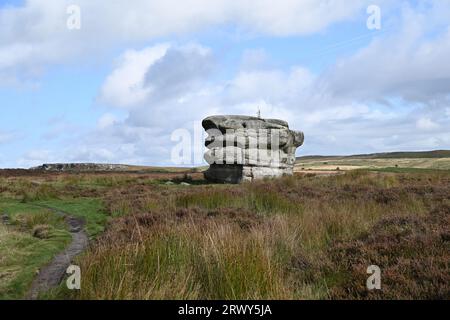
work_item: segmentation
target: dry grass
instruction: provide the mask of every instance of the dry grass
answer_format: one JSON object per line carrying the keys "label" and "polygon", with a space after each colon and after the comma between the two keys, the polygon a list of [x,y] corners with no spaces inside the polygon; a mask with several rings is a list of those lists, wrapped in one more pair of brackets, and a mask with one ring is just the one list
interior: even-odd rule
{"label": "dry grass", "polygon": [[431,169],[442,170],[450,170],[450,158],[395,158],[367,159],[355,157],[353,158],[348,158],[314,159],[298,160],[295,167],[295,171],[316,170],[325,170],[323,171],[335,170],[339,167],[340,170],[370,169],[383,168],[392,168],[396,167],[401,168]]}
{"label": "dry grass", "polygon": [[[332,297],[348,299],[352,298],[361,299],[450,299],[450,253],[449,249],[450,233],[450,204],[442,204],[422,218],[413,216],[386,218],[377,223],[370,233],[364,235],[353,241],[336,243],[330,250],[330,256],[341,274],[345,275],[341,283],[333,288]],[[367,276],[365,270],[369,264],[378,264],[382,271],[383,291],[368,291],[363,284]]]}
{"label": "dry grass", "polygon": [[28,212],[18,212],[11,215],[11,225],[4,225],[0,223],[0,300],[5,299],[21,299],[27,291],[38,269],[50,261],[54,255],[61,251],[70,241],[71,237],[68,231],[64,230],[64,224],[61,218],[51,213],[41,209],[40,211]]}
{"label": "dry grass", "polygon": [[[357,171],[340,176],[324,177],[302,176],[235,186],[207,185],[186,187],[145,184],[136,184],[110,189],[105,199],[109,213],[117,217],[111,222],[106,231],[79,262],[83,271],[83,289],[70,297],[85,299],[299,299],[333,298],[416,298],[445,297],[449,289],[449,282],[443,282],[448,252],[442,249],[448,239],[447,231],[440,231],[441,238],[430,235],[439,223],[427,218],[432,210],[448,202],[450,195],[450,176],[446,172],[431,174],[380,174]],[[386,270],[392,277],[405,279],[397,289],[380,292],[376,297],[357,293],[365,284],[365,278],[347,266],[361,267],[372,264],[385,265],[386,258],[377,247],[370,247],[371,243],[382,245],[383,250],[392,251],[390,263]],[[432,239],[410,244],[408,235],[398,234],[393,227],[406,220],[422,222],[426,235]],[[413,271],[403,272],[401,261],[406,256],[414,262]],[[373,259],[366,259],[363,253],[357,252],[366,246],[371,250]],[[430,270],[435,281],[427,281],[418,286]],[[431,260],[428,248],[435,254],[435,260]],[[358,257],[358,264],[353,264],[353,257]],[[433,261],[439,262],[429,269]]]}
{"label": "dry grass", "polygon": [[[95,223],[99,236],[79,261],[82,271],[82,290],[78,292],[58,291],[57,298],[96,299],[347,299],[413,298],[424,299],[449,298],[448,209],[450,198],[450,174],[446,171],[407,173],[381,173],[356,170],[332,176],[317,176],[311,173],[286,178],[239,185],[210,185],[203,182],[199,173],[137,173],[26,174],[21,171],[0,177],[0,194],[24,205],[43,204],[83,216],[89,225]],[[30,235],[40,231],[45,237],[46,226],[55,224],[52,216],[44,213],[29,216],[18,213],[12,221],[14,227],[29,233],[28,239],[38,240]],[[372,263],[382,266],[383,291],[368,293],[365,288],[366,268]],[[93,214],[103,203],[108,217]],[[13,275],[16,269],[5,269],[4,278]],[[24,289],[23,284],[17,283],[17,293]],[[174,181],[175,185],[165,185],[168,179]],[[189,180],[190,186],[178,185]],[[106,230],[99,234],[108,219]]]}

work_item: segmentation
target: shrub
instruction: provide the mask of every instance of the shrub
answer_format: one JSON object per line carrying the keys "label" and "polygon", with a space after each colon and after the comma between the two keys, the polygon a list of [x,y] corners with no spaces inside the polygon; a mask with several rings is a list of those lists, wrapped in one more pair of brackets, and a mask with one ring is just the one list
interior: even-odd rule
{"label": "shrub", "polygon": [[12,224],[16,225],[23,229],[28,230],[32,230],[36,226],[48,225],[57,226],[61,226],[64,222],[62,217],[55,214],[49,211],[41,211],[43,212],[31,213],[18,213],[13,217]]}
{"label": "shrub", "polygon": [[[117,188],[107,194],[107,204],[110,212],[121,211],[122,217],[113,219],[106,231],[79,262],[84,272],[83,291],[72,293],[72,297],[84,299],[252,299],[348,298],[381,298],[376,296],[362,296],[359,290],[365,290],[365,269],[372,260],[388,261],[389,279],[398,284],[394,291],[388,292],[387,297],[441,297],[443,292],[448,292],[447,269],[448,254],[442,249],[450,234],[443,219],[434,222],[426,215],[432,205],[448,202],[450,176],[443,174],[381,174],[358,170],[330,177],[299,176],[232,186],[214,185],[196,186],[192,188],[163,188],[159,186],[143,185]],[[440,282],[435,286],[426,274],[429,268]],[[441,217],[447,208],[431,214]],[[412,272],[404,274],[400,271],[405,266]],[[407,264],[401,264],[399,259],[409,259]],[[122,204],[126,204],[126,210],[118,210]],[[437,294],[431,295],[435,287]]]}
{"label": "shrub", "polygon": [[47,184],[43,184],[36,187],[33,187],[29,189],[26,189],[22,190],[22,201],[26,203],[26,202],[30,202],[43,200],[58,199],[58,191],[54,186]]}
{"label": "shrub", "polygon": [[33,237],[35,237],[41,239],[46,239],[50,238],[50,233],[51,227],[48,225],[37,225],[33,227],[32,233]]}

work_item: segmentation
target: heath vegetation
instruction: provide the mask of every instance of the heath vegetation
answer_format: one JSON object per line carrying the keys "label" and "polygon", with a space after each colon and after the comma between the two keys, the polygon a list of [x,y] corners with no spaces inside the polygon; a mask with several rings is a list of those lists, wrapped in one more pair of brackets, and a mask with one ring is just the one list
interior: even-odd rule
{"label": "heath vegetation", "polygon": [[[2,189],[1,209],[11,215],[18,210],[23,212],[15,214],[11,225],[2,227],[2,234],[16,232],[38,242],[50,241],[53,228],[63,228],[57,218],[43,208],[52,208],[84,218],[92,241],[89,249],[76,260],[82,271],[82,291],[70,291],[62,287],[49,294],[48,298],[101,299],[317,299],[449,298],[450,286],[449,253],[450,175],[448,171],[432,171],[412,173],[373,172],[357,170],[330,176],[303,174],[279,179],[232,185],[205,184],[200,173],[186,174],[51,174],[34,177],[4,177],[0,182]],[[383,273],[383,289],[379,292],[366,290],[367,267],[373,264],[379,265]],[[32,277],[29,273],[26,281],[15,278],[27,284]],[[5,277],[14,278],[10,273],[3,271]]]}

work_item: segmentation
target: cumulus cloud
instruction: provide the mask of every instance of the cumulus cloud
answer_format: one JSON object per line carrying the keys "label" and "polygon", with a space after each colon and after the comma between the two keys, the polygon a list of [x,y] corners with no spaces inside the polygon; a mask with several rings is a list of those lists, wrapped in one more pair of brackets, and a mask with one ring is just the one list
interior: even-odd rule
{"label": "cumulus cloud", "polygon": [[117,117],[114,115],[109,113],[105,113],[107,114],[104,114],[98,119],[97,126],[100,129],[105,129],[112,126],[113,125],[118,121]]}
{"label": "cumulus cloud", "polygon": [[42,164],[51,162],[55,159],[53,154],[52,151],[44,149],[34,149],[36,150],[31,150],[27,152],[19,159],[18,158],[17,165],[20,167],[26,167],[24,168],[34,167]]}
{"label": "cumulus cloud", "polygon": [[205,106],[211,106],[214,102],[209,100],[214,90],[207,80],[214,65],[214,60],[210,49],[199,45],[193,44],[181,46],[164,44],[145,48],[141,50],[129,50],[123,54],[118,65],[107,78],[100,91],[99,100],[109,106],[125,108],[130,111],[126,120],[127,125],[141,127],[156,127],[179,126],[194,119],[200,114],[207,112]]}
{"label": "cumulus cloud", "polygon": [[[312,84],[315,80],[315,75],[305,68],[298,66],[293,66],[290,70],[286,71],[274,69],[243,71],[238,73],[236,77],[227,83],[226,89],[225,100],[226,104],[233,104],[241,102],[250,101],[257,97],[273,104],[285,104],[289,102],[294,103],[300,99],[304,99],[307,95],[311,94]],[[295,108],[295,104],[288,107]]]}
{"label": "cumulus cloud", "polygon": [[[407,6],[403,9],[399,32],[375,40],[368,46],[351,56],[341,60],[327,73],[323,75],[323,80],[330,90],[337,96],[346,96],[352,98],[375,100],[381,97],[389,97],[396,96],[412,102],[426,102],[431,99],[444,98],[450,91],[450,65],[447,60],[450,55],[450,28],[448,24],[450,17],[450,3],[438,1],[428,2],[430,7],[424,11],[418,12]],[[442,25],[443,15],[447,15],[447,23]]]}
{"label": "cumulus cloud", "polygon": [[[171,140],[172,131],[184,127],[192,133],[196,130],[200,132],[199,145],[203,145],[203,130],[200,126],[201,120],[208,115],[222,113],[255,114],[259,107],[265,117],[293,118],[294,114],[285,104],[288,99],[292,100],[309,86],[314,77],[307,69],[296,67],[286,72],[270,69],[265,71],[247,70],[240,72],[230,80],[218,80],[211,76],[216,64],[211,49],[197,44],[179,45],[172,44],[163,46],[157,45],[139,50],[127,51],[122,55],[116,67],[106,79],[100,91],[99,100],[109,102],[109,106],[125,108],[127,115],[123,120],[108,113],[100,117],[94,130],[85,134],[76,141],[82,148],[76,148],[76,157],[72,151],[67,158],[87,161],[96,156],[98,161],[129,162],[136,163],[171,164],[171,149],[176,142]],[[93,152],[106,148],[111,151],[111,158],[107,158],[105,153],[100,155]],[[192,135],[192,144],[196,143]],[[156,59],[154,52],[159,52]]]}
{"label": "cumulus cloud", "polygon": [[181,99],[182,95],[196,88],[203,78],[209,74],[213,66],[213,59],[210,49],[198,45],[172,46],[165,44],[160,44],[140,50],[129,50],[123,54],[117,67],[108,77],[102,87],[99,100],[107,105],[128,108],[134,108],[145,104],[162,102],[168,99]]}
{"label": "cumulus cloud", "polygon": [[[416,88],[417,93],[424,93],[420,103],[408,103],[405,91],[398,89],[409,84],[408,74],[401,78],[402,70],[390,70],[394,73],[386,81],[389,86],[393,78],[401,85],[390,91],[384,91],[376,86],[368,86],[367,91],[370,95],[349,95],[339,90],[332,77],[324,84],[324,75],[317,75],[302,66],[294,66],[287,70],[267,68],[257,70],[244,68],[229,80],[214,82],[205,74],[196,78],[202,84],[191,90],[171,91],[170,99],[153,101],[147,98],[147,106],[130,110],[128,118],[115,126],[117,136],[123,136],[125,132],[134,132],[134,138],[127,140],[137,147],[133,150],[141,150],[146,141],[158,142],[152,152],[140,154],[140,159],[154,157],[154,152],[157,147],[162,163],[170,163],[170,148],[164,147],[174,145],[169,140],[169,133],[182,126],[192,130],[191,123],[207,115],[218,113],[237,114],[254,114],[260,108],[264,117],[277,117],[289,120],[291,127],[306,130],[308,142],[300,152],[311,153],[333,153],[340,154],[387,151],[444,148],[450,146],[450,133],[447,129],[450,123],[447,104],[436,100],[440,93],[427,91],[427,87]],[[358,68],[350,63],[342,73],[350,73]],[[177,70],[177,64],[167,63],[165,72],[171,73],[170,66]],[[426,64],[431,63],[434,58],[432,54],[422,58]],[[145,135],[140,131],[158,127],[160,131],[154,131]],[[436,50],[440,51],[443,45],[436,42]],[[197,56],[198,61],[194,65],[200,64],[204,56]],[[147,77],[145,85],[152,86],[152,82]],[[176,80],[176,88],[183,88],[185,84],[180,85]],[[450,89],[440,92],[444,95],[450,93]],[[180,77],[188,82],[191,77]],[[381,98],[392,104],[380,102]],[[402,99],[395,102],[390,99]],[[165,85],[171,85],[169,80]],[[151,72],[152,66],[147,71]]]}
{"label": "cumulus cloud", "polygon": [[[28,0],[21,6],[0,7],[0,74],[3,78],[33,73],[38,69],[49,64],[71,61],[76,57],[85,56],[120,45],[134,44],[176,34],[184,34],[215,26],[232,25],[245,32],[280,36],[309,34],[320,31],[337,22],[349,19],[369,1],[362,0],[280,0],[275,4],[269,0],[251,0],[239,1],[217,0],[188,0],[184,1],[170,0],[162,1],[150,0],[134,0],[132,6],[128,2],[103,0],[63,0],[59,1],[37,0]],[[67,9],[68,5],[78,5],[81,10],[81,30],[67,30]]]}
{"label": "cumulus cloud", "polygon": [[[71,148],[47,155],[49,159],[61,161],[92,161],[171,165],[170,152],[174,144],[170,136],[175,129],[186,128],[192,132],[201,119],[211,114],[255,114],[259,108],[263,117],[287,119],[292,128],[306,131],[306,144],[300,149],[299,154],[340,154],[442,148],[450,148],[450,85],[450,70],[447,61],[450,54],[450,33],[445,4],[437,1],[425,1],[420,11],[405,5],[401,15],[401,29],[379,35],[366,47],[340,60],[327,71],[317,74],[303,65],[293,65],[287,68],[279,68],[269,65],[270,58],[262,49],[244,51],[239,70],[226,78],[216,76],[220,63],[212,50],[199,44],[185,44],[163,43],[139,49],[126,50],[119,57],[100,89],[98,99],[104,107],[120,108],[127,116],[119,118],[113,115],[114,109],[100,117],[95,128],[80,134],[72,140]],[[175,11],[167,20],[161,19],[170,5],[136,1],[143,7],[156,9],[149,15],[157,15],[156,20],[142,17],[140,12],[131,11],[119,4],[112,4],[116,10],[122,9],[126,19],[111,26],[106,22],[114,16],[114,10],[101,19],[105,26],[94,25],[100,36],[108,25],[117,41],[125,38],[120,29],[127,27],[130,39],[142,39],[184,30],[193,30],[206,25],[234,23],[251,31],[277,35],[303,34],[323,29],[332,21],[342,20],[363,2],[324,1],[322,6],[312,5],[312,1],[292,2],[291,10],[270,7],[263,10],[268,1],[234,3],[220,1],[221,9],[186,7],[184,3],[173,7]],[[212,10],[205,13],[208,19],[196,19],[199,10]],[[239,6],[251,6],[253,10],[243,12]],[[98,4],[84,3],[95,9]],[[159,28],[149,28],[156,21]],[[28,163],[35,160],[28,154]],[[14,65],[15,61],[4,64]],[[323,16],[315,20],[319,13]]]}
{"label": "cumulus cloud", "polygon": [[146,99],[151,89],[144,86],[145,75],[149,67],[166,54],[168,47],[165,43],[157,46],[150,47],[143,50],[128,50],[120,57],[116,68],[108,77],[102,87],[99,98],[101,102],[109,105],[121,107],[128,107],[138,105]]}
{"label": "cumulus cloud", "polygon": [[[288,119],[292,127],[306,131],[307,142],[300,152],[305,153],[341,154],[386,151],[442,148],[450,146],[448,102],[449,89],[446,80],[448,69],[444,64],[444,55],[448,46],[448,30],[437,32],[432,40],[422,36],[423,25],[428,21],[422,19],[414,30],[401,29],[398,34],[379,37],[365,48],[338,63],[328,71],[321,74],[315,74],[303,66],[292,66],[287,69],[271,68],[263,51],[247,51],[243,53],[241,69],[229,79],[216,79],[210,76],[214,65],[214,53],[208,48],[198,45],[167,45],[156,60],[148,57],[159,45],[134,51],[132,57],[147,57],[146,59],[124,59],[108,77],[103,88],[107,87],[112,77],[132,66],[139,71],[132,81],[117,81],[117,87],[110,93],[123,94],[123,98],[115,97],[109,101],[127,101],[128,116],[124,120],[111,122],[98,128],[95,133],[86,135],[84,144],[98,146],[111,145],[115,157],[131,159],[140,163],[155,163],[170,164],[170,149],[174,144],[170,139],[170,133],[177,128],[186,128],[193,131],[193,125],[205,116],[218,113],[235,114],[255,114],[259,108],[263,116]],[[406,21],[410,11],[406,10],[402,19]],[[132,82],[139,90],[130,90]],[[128,79],[125,75],[117,79]],[[122,151],[119,146],[127,146]],[[436,86],[441,79],[443,84]]]}
{"label": "cumulus cloud", "polygon": [[424,117],[426,118],[421,118],[417,120],[416,125],[418,129],[423,130],[430,130],[437,129],[440,127],[439,124],[438,124],[429,118]]}
{"label": "cumulus cloud", "polygon": [[145,75],[144,85],[150,89],[152,101],[159,101],[178,97],[183,94],[196,88],[205,77],[209,75],[213,67],[213,61],[210,49],[197,45],[187,45],[189,46],[178,47],[169,49],[164,56],[148,68]]}

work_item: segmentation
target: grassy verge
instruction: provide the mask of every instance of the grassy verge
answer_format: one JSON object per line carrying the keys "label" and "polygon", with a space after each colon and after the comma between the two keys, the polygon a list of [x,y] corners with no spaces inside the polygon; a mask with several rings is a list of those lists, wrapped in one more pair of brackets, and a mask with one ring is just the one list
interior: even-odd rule
{"label": "grassy verge", "polygon": [[[88,233],[97,239],[87,252],[77,259],[82,271],[82,291],[70,292],[61,287],[46,294],[42,298],[105,299],[246,299],[411,298],[442,297],[448,290],[448,227],[450,196],[450,171],[406,170],[389,168],[380,171],[355,170],[334,176],[303,175],[239,185],[208,185],[201,181],[196,185],[165,185],[164,178],[176,181],[173,177],[119,176],[45,177],[50,187],[22,182],[17,187],[9,180],[4,183],[8,193],[18,195],[17,200],[7,200],[8,214],[21,216],[20,211],[36,217],[22,222],[22,227],[7,226],[3,232],[6,240],[29,236],[34,224],[51,224],[56,230],[60,226],[44,208],[49,207],[86,219]],[[372,264],[380,265],[386,272],[384,278],[389,288],[378,295],[367,295],[365,289],[366,267]],[[34,188],[28,197],[21,202],[22,190]],[[31,264],[24,258],[15,265]],[[11,243],[12,248],[20,248],[20,244]],[[96,185],[101,191],[90,189]]]}
{"label": "grassy verge", "polygon": [[19,299],[23,297],[27,291],[39,268],[49,262],[50,262],[54,255],[64,249],[71,239],[70,233],[66,230],[64,222],[61,217],[48,210],[38,208],[12,200],[0,199],[0,214],[9,216],[9,225],[4,225],[0,224],[0,299]]}
{"label": "grassy verge", "polygon": [[51,208],[77,217],[83,218],[86,222],[86,231],[90,237],[95,237],[103,231],[109,217],[104,212],[102,201],[100,199],[92,198],[71,198],[69,199],[55,199],[33,202],[32,204],[39,206]]}
{"label": "grassy verge", "polygon": [[15,199],[0,198],[0,215],[7,216],[7,224],[0,224],[0,299],[21,299],[27,291],[39,268],[51,261],[55,255],[63,250],[71,242],[71,236],[64,221],[63,215],[58,214],[55,210],[86,219],[86,231],[93,238],[103,231],[107,218],[103,210],[102,202],[96,198],[54,199],[26,201]]}

